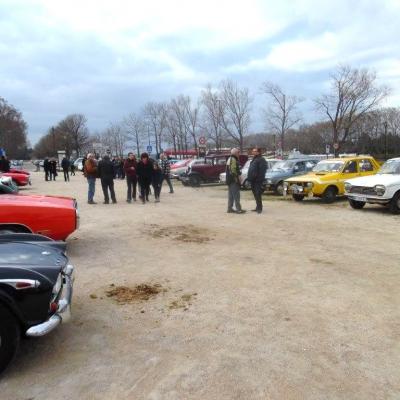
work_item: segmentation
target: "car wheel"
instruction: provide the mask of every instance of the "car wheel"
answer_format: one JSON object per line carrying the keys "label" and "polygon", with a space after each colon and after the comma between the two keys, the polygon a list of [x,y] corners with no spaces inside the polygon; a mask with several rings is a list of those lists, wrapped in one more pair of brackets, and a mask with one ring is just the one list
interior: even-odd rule
{"label": "car wheel", "polygon": [[199,176],[195,175],[193,176],[191,176],[189,182],[190,180],[190,185],[194,187],[196,187],[200,186],[201,180]]}
{"label": "car wheel", "polygon": [[305,196],[300,194],[293,194],[292,196],[295,201],[299,202],[303,200]]}
{"label": "car wheel", "polygon": [[352,199],[349,199],[349,203],[352,208],[357,209],[362,209],[365,205],[366,203],[361,201],[357,201]]}
{"label": "car wheel", "polygon": [[275,193],[276,194],[282,196],[283,194],[283,181],[282,181],[277,184],[276,183],[275,190],[274,189]]}
{"label": "car wheel", "polygon": [[1,320],[0,329],[0,374],[4,371],[14,358],[17,352],[19,346],[20,338],[20,328],[18,323],[14,315],[10,312],[8,308],[1,304],[0,305],[0,322]]}
{"label": "car wheel", "polygon": [[246,179],[243,184],[243,188],[246,190],[250,190],[251,188],[251,183]]}
{"label": "car wheel", "polygon": [[329,186],[325,191],[322,196],[323,201],[326,203],[332,203],[335,201],[337,193],[338,192],[336,187],[332,186]]}
{"label": "car wheel", "polygon": [[398,191],[394,196],[391,201],[389,206],[390,210],[393,214],[400,214],[400,191]]}

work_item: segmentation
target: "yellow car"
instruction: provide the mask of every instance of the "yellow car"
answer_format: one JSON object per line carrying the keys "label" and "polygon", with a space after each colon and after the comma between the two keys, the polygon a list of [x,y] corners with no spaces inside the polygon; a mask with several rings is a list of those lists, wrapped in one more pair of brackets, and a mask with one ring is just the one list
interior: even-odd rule
{"label": "yellow car", "polygon": [[291,193],[294,200],[298,201],[302,201],[306,196],[311,197],[320,197],[327,203],[333,202],[336,198],[336,196],[344,194],[344,182],[353,178],[376,174],[380,167],[379,163],[371,156],[356,156],[352,157],[346,157],[322,160],[314,167],[312,171],[306,175],[296,176],[285,180],[284,185],[284,195]]}

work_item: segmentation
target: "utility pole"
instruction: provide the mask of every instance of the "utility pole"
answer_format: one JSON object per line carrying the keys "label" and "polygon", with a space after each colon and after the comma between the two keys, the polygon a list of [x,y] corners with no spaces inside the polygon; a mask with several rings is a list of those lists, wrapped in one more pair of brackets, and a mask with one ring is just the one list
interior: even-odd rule
{"label": "utility pole", "polygon": [[53,142],[53,153],[55,157],[57,155],[56,151],[55,136],[55,130],[53,126],[51,129],[52,138]]}
{"label": "utility pole", "polygon": [[387,128],[388,124],[386,120],[383,125],[384,125],[384,148],[385,160],[387,160]]}

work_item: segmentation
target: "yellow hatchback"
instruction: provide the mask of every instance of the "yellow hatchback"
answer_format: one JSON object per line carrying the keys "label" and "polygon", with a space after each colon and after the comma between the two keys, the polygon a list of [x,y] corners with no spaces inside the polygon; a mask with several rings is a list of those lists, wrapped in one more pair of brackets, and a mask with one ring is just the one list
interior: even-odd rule
{"label": "yellow hatchback", "polygon": [[336,197],[344,194],[344,182],[350,179],[370,175],[376,174],[380,167],[379,163],[371,156],[356,156],[352,157],[346,157],[322,160],[313,168],[312,172],[305,175],[292,177],[284,181],[284,195],[291,194],[294,200],[301,201],[307,196],[312,198],[313,196],[322,198],[326,203],[330,203],[334,201]]}

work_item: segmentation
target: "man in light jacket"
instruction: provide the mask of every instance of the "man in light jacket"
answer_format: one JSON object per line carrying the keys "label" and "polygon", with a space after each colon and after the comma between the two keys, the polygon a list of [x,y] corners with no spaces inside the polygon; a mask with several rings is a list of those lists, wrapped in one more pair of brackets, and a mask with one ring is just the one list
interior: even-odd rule
{"label": "man in light jacket", "polygon": [[[226,170],[226,182],[228,186],[228,213],[234,213],[241,214],[246,212],[241,208],[240,199],[240,182],[239,177],[241,173],[239,162],[239,150],[234,147],[231,151],[231,155],[227,161]],[[235,211],[233,208],[234,202],[236,207]]]}

